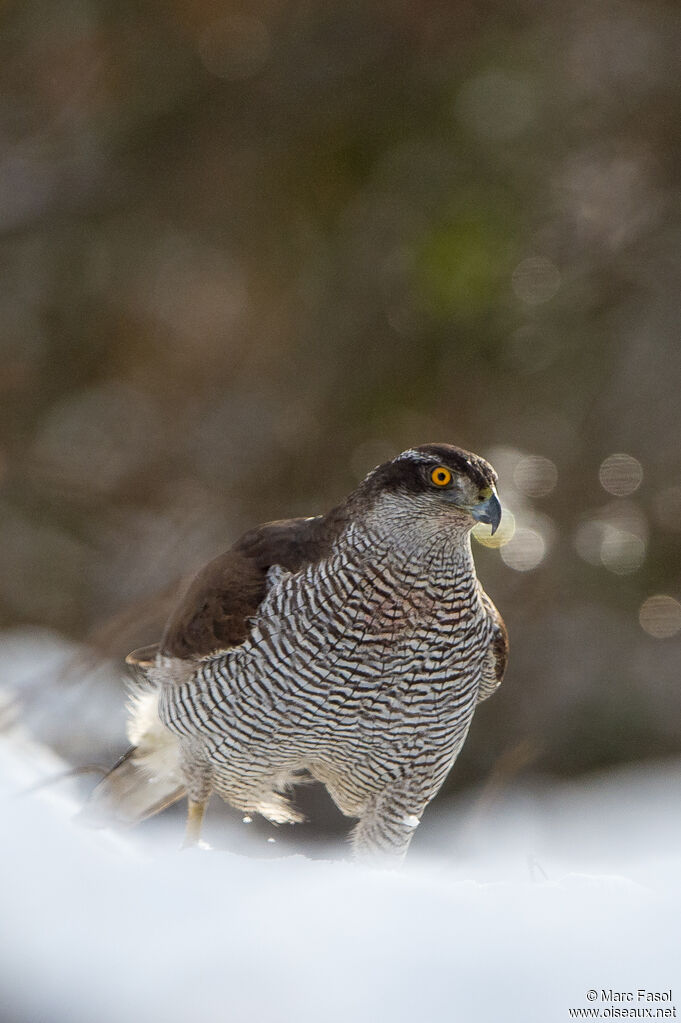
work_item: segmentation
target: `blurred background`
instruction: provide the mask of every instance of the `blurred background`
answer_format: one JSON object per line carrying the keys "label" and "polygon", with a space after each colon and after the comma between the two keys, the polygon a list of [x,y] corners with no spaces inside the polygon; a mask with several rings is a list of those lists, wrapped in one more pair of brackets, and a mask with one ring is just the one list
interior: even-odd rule
{"label": "blurred background", "polygon": [[506,684],[479,711],[446,793],[482,785],[489,796],[517,776],[568,776],[681,753],[681,296],[680,279],[681,10],[672,2],[358,2],[319,5],[281,0],[170,0],[163,4],[98,0],[3,4],[0,37],[0,420],[0,676],[11,692],[6,717],[18,709],[35,733],[73,764],[106,764],[125,749],[123,655],[155,639],[184,579],[258,521],[324,511],[344,496],[372,466],[413,444],[447,440],[486,455],[498,468],[505,518],[494,547],[475,542],[479,575],[509,624],[512,653]]}

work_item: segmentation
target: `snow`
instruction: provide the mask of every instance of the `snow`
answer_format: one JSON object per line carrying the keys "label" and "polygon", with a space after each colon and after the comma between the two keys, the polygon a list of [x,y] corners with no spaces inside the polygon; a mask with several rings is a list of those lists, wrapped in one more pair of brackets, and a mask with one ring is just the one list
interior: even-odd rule
{"label": "snow", "polygon": [[570,1019],[569,1008],[588,1006],[587,989],[674,991],[680,980],[678,928],[681,915],[681,822],[678,812],[681,763],[649,765],[566,785],[517,789],[479,816],[474,798],[431,806],[428,841],[416,844],[404,869],[376,871],[340,861],[312,860],[300,855],[272,858],[274,847],[253,832],[249,856],[213,849],[179,850],[177,821],[123,834],[86,830],[73,820],[79,801],[61,785],[25,792],[38,780],[59,774],[65,763],[20,725],[0,733],[0,772],[4,831],[0,899],[2,1019],[19,1023],[111,1023],[140,1018],[147,1023],[387,1021],[551,1023]]}

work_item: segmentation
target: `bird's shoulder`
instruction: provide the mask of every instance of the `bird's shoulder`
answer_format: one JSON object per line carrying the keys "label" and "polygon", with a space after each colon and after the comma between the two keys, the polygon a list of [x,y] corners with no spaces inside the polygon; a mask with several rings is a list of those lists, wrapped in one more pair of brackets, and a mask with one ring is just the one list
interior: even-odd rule
{"label": "bird's shoulder", "polygon": [[339,522],[326,516],[318,516],[310,518],[296,518],[269,522],[247,532],[228,550],[204,566],[195,577],[168,620],[160,646],[161,652],[172,657],[185,658],[200,657],[241,644],[248,636],[250,619],[255,614],[267,591],[269,570],[275,565],[289,572],[295,572],[325,557],[340,526]]}

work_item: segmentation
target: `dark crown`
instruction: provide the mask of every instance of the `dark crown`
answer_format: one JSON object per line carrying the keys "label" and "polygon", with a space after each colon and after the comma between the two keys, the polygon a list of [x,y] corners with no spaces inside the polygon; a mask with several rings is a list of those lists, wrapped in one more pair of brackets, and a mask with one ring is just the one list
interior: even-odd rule
{"label": "dark crown", "polygon": [[360,486],[359,491],[376,496],[379,491],[394,490],[402,490],[422,492],[424,488],[424,467],[443,465],[451,469],[454,473],[468,476],[477,488],[482,489],[496,484],[497,474],[491,465],[481,457],[450,444],[426,444],[403,452],[391,461],[378,466],[369,474]]}

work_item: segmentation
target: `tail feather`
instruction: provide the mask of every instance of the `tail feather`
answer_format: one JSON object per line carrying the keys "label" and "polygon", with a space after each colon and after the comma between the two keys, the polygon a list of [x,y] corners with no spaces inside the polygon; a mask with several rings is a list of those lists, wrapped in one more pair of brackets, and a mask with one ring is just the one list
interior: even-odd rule
{"label": "tail feather", "polygon": [[183,797],[185,790],[181,769],[179,740],[161,724],[158,714],[158,692],[142,691],[133,695],[130,702],[130,717],[128,725],[128,737],[133,744],[96,787],[84,809],[82,815],[86,823],[99,826],[109,823],[132,825],[161,811]]}

